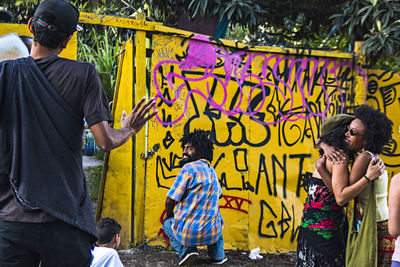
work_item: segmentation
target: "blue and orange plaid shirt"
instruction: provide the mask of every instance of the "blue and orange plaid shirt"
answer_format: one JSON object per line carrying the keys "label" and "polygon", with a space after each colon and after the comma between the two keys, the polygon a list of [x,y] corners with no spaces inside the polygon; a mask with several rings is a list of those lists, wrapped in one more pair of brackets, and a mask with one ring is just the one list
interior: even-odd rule
{"label": "blue and orange plaid shirt", "polygon": [[222,194],[222,190],[219,183],[216,173],[214,169],[207,160],[201,159],[196,161],[185,164],[178,174],[174,183],[167,194],[167,196],[177,202],[176,209],[174,215],[174,223],[172,228],[176,238],[183,246],[190,247],[209,245],[216,243],[221,235],[224,224],[222,217],[219,210],[219,199]]}

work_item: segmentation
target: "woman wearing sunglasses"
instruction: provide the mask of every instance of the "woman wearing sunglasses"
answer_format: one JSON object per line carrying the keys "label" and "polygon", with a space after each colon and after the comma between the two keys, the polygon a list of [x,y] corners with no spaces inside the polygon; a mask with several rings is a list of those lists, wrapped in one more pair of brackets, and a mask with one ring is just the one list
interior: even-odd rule
{"label": "woman wearing sunglasses", "polygon": [[[361,105],[356,111],[354,116],[343,114],[334,116],[325,121],[321,129],[321,137],[317,144],[321,149],[322,157],[316,161],[316,169],[311,180],[299,232],[297,254],[297,266],[345,266],[345,243],[347,232],[346,217],[342,207],[366,189],[371,182],[379,177],[384,170],[384,164],[376,155],[382,151],[383,147],[391,138],[392,122],[382,113],[366,105]],[[351,162],[352,166],[350,173],[348,167]],[[327,156],[330,160],[326,161]]]}

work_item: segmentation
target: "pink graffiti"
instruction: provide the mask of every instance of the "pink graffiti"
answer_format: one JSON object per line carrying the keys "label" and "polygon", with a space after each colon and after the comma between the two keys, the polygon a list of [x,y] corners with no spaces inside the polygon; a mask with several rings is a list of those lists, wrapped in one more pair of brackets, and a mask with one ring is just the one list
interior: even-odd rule
{"label": "pink graffiti", "polygon": [[[184,98],[184,104],[177,118],[170,121],[163,121],[159,114],[155,115],[157,119],[163,126],[171,126],[179,122],[184,116],[187,111],[191,94],[197,94],[207,101],[212,108],[216,109],[229,116],[240,114],[251,117],[255,121],[265,125],[274,125],[283,121],[294,121],[319,116],[326,119],[328,109],[317,111],[312,110],[309,106],[307,100],[308,95],[312,94],[311,90],[315,83],[320,86],[325,98],[326,107],[330,105],[329,93],[324,80],[328,77],[333,76],[340,97],[341,109],[339,113],[343,112],[344,102],[341,83],[338,73],[343,67],[351,69],[363,78],[365,86],[367,83],[367,74],[362,68],[350,61],[343,61],[326,58],[296,58],[276,54],[272,55],[242,51],[231,53],[222,47],[211,44],[208,38],[202,35],[198,35],[189,41],[186,57],[183,61],[173,60],[160,61],[153,69],[153,79],[156,91],[155,99],[171,105],[177,102],[179,98]],[[277,109],[276,114],[279,119],[271,121],[261,121],[255,115],[267,107],[267,92],[270,88],[275,89],[282,97],[284,102],[289,101],[289,106],[285,112]],[[164,71],[169,65],[177,65],[181,71],[199,70],[203,73],[197,78],[191,78],[172,71],[165,74],[171,99],[164,96],[157,77],[158,70]],[[288,73],[287,81],[296,82],[301,96],[303,108],[301,112],[293,112],[295,95],[289,83],[279,77],[279,66],[286,63],[288,68],[284,70]],[[224,107],[228,100],[228,85],[233,82],[239,87],[240,94],[236,105],[229,110]],[[223,89],[223,100],[218,104],[211,95],[210,84],[206,80],[211,79],[216,81]],[[262,91],[262,100],[253,111],[250,107],[251,101],[254,97],[255,91]],[[198,88],[188,88],[187,84],[201,81],[206,81],[206,95]],[[260,76],[251,72],[251,65],[261,59],[262,64]],[[245,94],[246,83],[252,80],[247,103],[247,108],[241,108]],[[275,80],[282,84],[283,88],[266,80],[269,64]],[[222,79],[216,70],[223,61],[224,78]],[[320,77],[314,82],[319,69]],[[311,74],[305,75],[306,70]],[[306,79],[308,75],[308,82],[301,79]],[[290,96],[285,96],[287,91]],[[304,88],[305,83],[308,87]]]}

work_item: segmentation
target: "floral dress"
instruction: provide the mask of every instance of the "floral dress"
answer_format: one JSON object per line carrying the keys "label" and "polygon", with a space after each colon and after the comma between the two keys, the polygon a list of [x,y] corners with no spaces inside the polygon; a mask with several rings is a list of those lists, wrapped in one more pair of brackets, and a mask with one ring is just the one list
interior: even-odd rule
{"label": "floral dress", "polygon": [[333,194],[325,185],[322,180],[313,177],[310,182],[309,190],[304,207],[302,220],[299,228],[299,232],[297,252],[297,266],[345,266],[345,239],[347,235],[347,221],[345,213],[342,207],[337,204]]}

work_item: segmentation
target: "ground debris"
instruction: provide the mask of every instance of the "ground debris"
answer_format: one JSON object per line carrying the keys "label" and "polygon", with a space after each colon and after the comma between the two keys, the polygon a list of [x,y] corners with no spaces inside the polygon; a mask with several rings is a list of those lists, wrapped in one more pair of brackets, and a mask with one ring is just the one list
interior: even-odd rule
{"label": "ground debris", "polygon": [[[157,247],[147,247],[145,248],[134,248],[126,250],[122,250],[118,251],[122,262],[126,267],[137,266],[178,266],[178,257],[175,251]],[[223,265],[226,266],[243,266],[247,267],[258,266],[295,266],[296,252],[270,254],[261,254],[264,259],[254,260],[249,259],[249,251],[233,250],[226,250],[226,254],[228,258],[228,262]],[[207,266],[211,265],[210,259],[208,258],[206,250],[199,250],[199,256],[192,266]]]}

